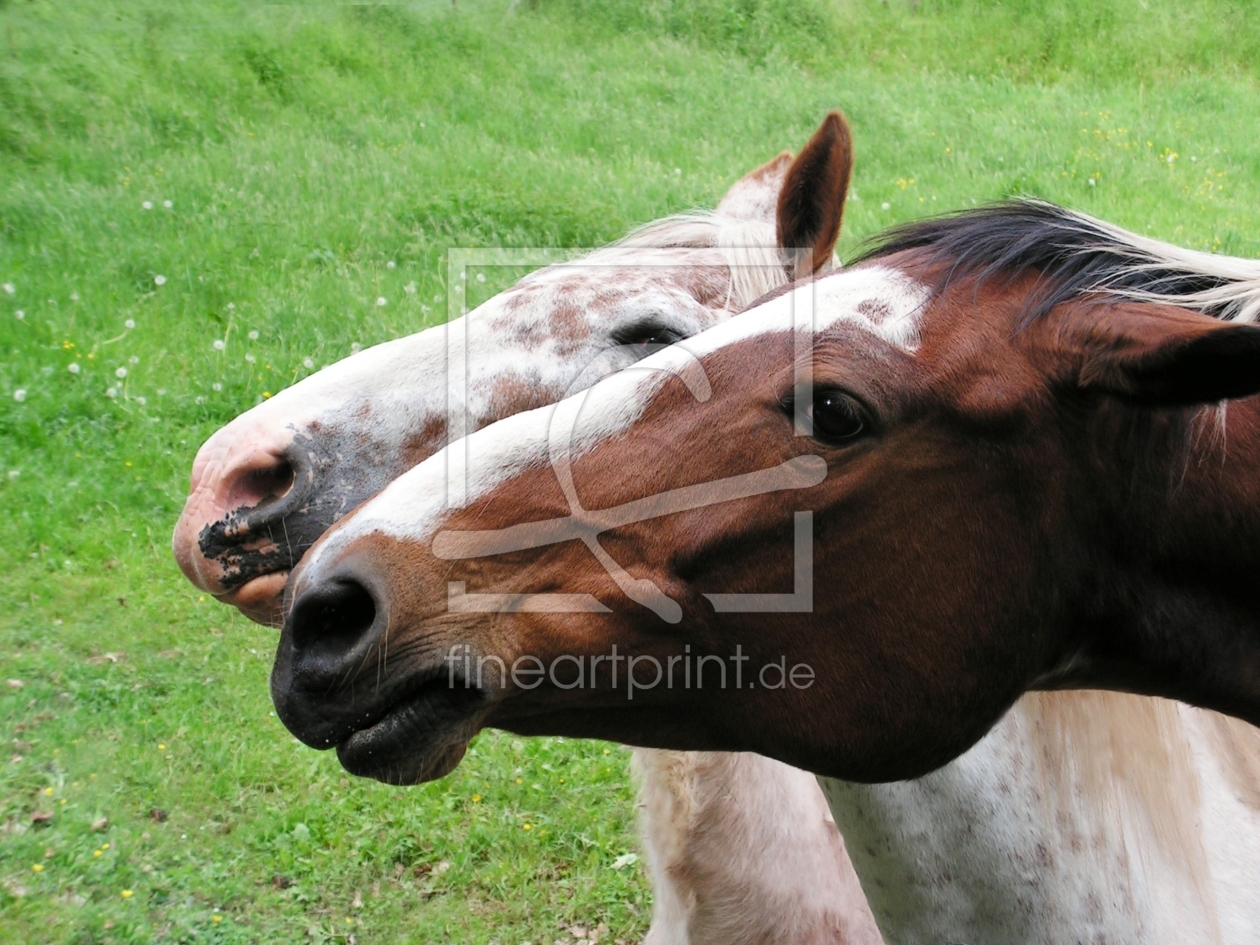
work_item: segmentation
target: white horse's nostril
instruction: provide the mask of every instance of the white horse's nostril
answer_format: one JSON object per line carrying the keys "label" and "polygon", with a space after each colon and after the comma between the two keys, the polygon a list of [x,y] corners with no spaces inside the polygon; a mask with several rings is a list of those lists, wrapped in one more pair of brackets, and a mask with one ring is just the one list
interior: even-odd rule
{"label": "white horse's nostril", "polygon": [[231,509],[243,506],[255,506],[265,500],[282,498],[289,493],[295,483],[295,469],[287,460],[281,460],[271,466],[249,469],[238,477],[232,488],[228,505]]}

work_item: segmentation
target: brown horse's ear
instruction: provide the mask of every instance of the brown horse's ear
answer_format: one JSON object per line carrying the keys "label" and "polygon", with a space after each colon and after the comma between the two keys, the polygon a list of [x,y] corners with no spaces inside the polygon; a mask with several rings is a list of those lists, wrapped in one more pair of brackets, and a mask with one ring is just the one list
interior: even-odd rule
{"label": "brown horse's ear", "polygon": [[778,245],[787,251],[802,250],[794,261],[794,277],[799,278],[819,270],[830,260],[840,232],[844,205],[853,165],[853,153],[850,129],[842,113],[832,110],[788,170],[778,197],[776,217]]}
{"label": "brown horse's ear", "polygon": [[1115,306],[1093,305],[1077,307],[1078,330],[1070,332],[1082,347],[1078,378],[1082,389],[1104,391],[1151,406],[1189,406],[1260,394],[1260,326],[1226,322],[1180,308],[1142,303],[1123,303]]}

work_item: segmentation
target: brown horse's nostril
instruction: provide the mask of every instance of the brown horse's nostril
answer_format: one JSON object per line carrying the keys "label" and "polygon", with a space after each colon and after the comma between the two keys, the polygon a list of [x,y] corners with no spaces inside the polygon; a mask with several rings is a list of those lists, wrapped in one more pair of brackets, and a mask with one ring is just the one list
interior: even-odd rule
{"label": "brown horse's nostril", "polygon": [[250,469],[242,474],[233,485],[231,499],[232,507],[255,506],[270,499],[279,499],[287,495],[295,483],[296,475],[293,465],[286,459],[281,459],[275,465]]}
{"label": "brown horse's nostril", "polygon": [[294,602],[288,624],[294,650],[302,661],[310,660],[323,665],[334,665],[351,654],[370,633],[376,621],[377,607],[374,598],[363,585],[352,579],[340,578],[304,593]]}

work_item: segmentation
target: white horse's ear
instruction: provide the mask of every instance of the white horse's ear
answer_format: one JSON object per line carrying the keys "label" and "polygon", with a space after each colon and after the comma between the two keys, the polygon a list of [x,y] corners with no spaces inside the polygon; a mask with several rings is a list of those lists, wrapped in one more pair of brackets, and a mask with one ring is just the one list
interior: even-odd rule
{"label": "white horse's ear", "polygon": [[768,223],[774,222],[779,195],[793,160],[793,154],[789,151],[784,151],[776,157],[745,175],[733,185],[718,204],[716,211],[719,215],[735,219],[762,221]]}
{"label": "white horse's ear", "polygon": [[841,229],[842,216],[853,165],[853,151],[850,129],[842,113],[833,109],[827,116],[786,173],[776,204],[776,225],[778,245],[792,256],[790,271],[795,278],[801,278],[819,270],[830,261]]}

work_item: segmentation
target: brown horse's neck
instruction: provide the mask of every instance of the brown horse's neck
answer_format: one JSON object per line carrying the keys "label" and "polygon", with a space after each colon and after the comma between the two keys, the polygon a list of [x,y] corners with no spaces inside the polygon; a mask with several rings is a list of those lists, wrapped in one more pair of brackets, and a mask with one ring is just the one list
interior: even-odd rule
{"label": "brown horse's neck", "polygon": [[1260,548],[1260,397],[1231,403],[1224,413],[1206,408],[1189,425],[1168,416],[1143,419],[1111,430],[1111,459],[1124,471],[1106,502],[1112,517],[1096,525],[1102,549],[1094,592],[1099,606],[1090,614],[1078,657],[1063,669],[1068,684],[1102,686],[1177,698],[1260,724],[1260,581],[1256,581]]}

